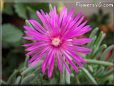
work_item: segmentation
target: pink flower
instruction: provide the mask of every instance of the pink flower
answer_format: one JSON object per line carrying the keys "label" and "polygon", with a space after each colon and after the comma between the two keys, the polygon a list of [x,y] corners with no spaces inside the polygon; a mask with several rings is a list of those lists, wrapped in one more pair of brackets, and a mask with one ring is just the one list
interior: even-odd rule
{"label": "pink flower", "polygon": [[37,15],[40,19],[42,23],[41,25],[38,21],[37,21],[33,19],[28,21],[30,22],[33,27],[28,26],[24,26],[26,36],[23,38],[30,41],[33,43],[25,44],[24,46],[26,47],[26,51],[28,51],[27,56],[31,56],[32,57],[29,61],[29,65],[32,66],[33,66],[37,63],[42,59],[43,59],[42,66],[42,71],[44,74],[47,68],[48,70],[48,77],[51,77],[53,72],[55,60],[56,62],[61,73],[62,73],[63,69],[63,65],[64,65],[66,69],[70,74],[71,72],[69,65],[71,65],[73,69],[77,72],[78,72],[78,68],[83,66],[86,62],[80,55],[80,53],[85,54],[87,54],[91,52],[91,49],[84,47],[81,46],[92,41],[91,40],[90,38],[78,38],[91,30],[91,27],[85,23],[87,23],[87,21],[84,21],[84,16],[80,13],[76,16],[74,18],[74,11],[67,12],[67,8],[64,7],[60,13],[60,14],[56,12],[56,7],[53,8],[55,9],[50,10],[49,15],[48,13],[44,13],[41,9],[41,12],[37,11]]}

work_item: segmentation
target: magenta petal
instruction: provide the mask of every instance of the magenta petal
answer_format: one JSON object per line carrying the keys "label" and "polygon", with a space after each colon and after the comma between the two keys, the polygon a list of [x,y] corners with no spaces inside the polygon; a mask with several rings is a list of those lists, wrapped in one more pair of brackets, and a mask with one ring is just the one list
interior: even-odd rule
{"label": "magenta petal", "polygon": [[44,74],[46,70],[46,66],[47,66],[50,59],[51,58],[53,57],[53,51],[51,49],[48,53],[46,58],[42,64],[42,71]]}
{"label": "magenta petal", "polygon": [[88,48],[84,47],[76,46],[69,46],[69,49],[73,51],[82,53],[87,54],[89,54],[92,50]]}
{"label": "magenta petal", "polygon": [[40,48],[41,47],[47,46],[48,44],[41,43],[37,43],[37,46],[33,45],[33,46],[27,48],[26,50],[29,51]]}
{"label": "magenta petal", "polygon": [[49,57],[48,55],[42,64],[42,71],[44,74],[46,70],[47,62]]}
{"label": "magenta petal", "polygon": [[74,20],[75,22],[79,22],[77,21],[82,17],[82,13],[78,13]]}
{"label": "magenta petal", "polygon": [[37,15],[40,19],[45,26],[46,21],[44,17],[43,17],[39,11],[36,12]]}
{"label": "magenta petal", "polygon": [[67,14],[67,9],[68,8],[64,7],[61,12],[60,14],[59,23],[58,21],[59,25],[62,24],[63,24],[62,21]]}
{"label": "magenta petal", "polygon": [[[70,51],[66,51],[71,57],[72,55],[73,60],[74,58],[75,63],[79,65],[81,68],[85,62],[84,60],[80,60],[76,54],[76,53],[69,50]],[[83,58],[82,57],[82,59],[83,59]]]}
{"label": "magenta petal", "polygon": [[40,33],[45,34],[46,30],[35,20],[29,20],[29,22],[33,25],[35,29],[39,31]]}
{"label": "magenta petal", "polygon": [[43,57],[41,55],[46,52],[49,48],[48,46],[47,48],[43,49],[41,53],[40,54],[40,55],[35,54],[29,61],[29,63],[33,61],[37,58],[40,57],[38,58]]}
{"label": "magenta petal", "polygon": [[65,62],[65,59],[62,59],[65,58],[64,56],[62,57],[64,58],[61,58],[61,59],[65,67],[69,73],[70,75],[71,73],[71,71],[68,64]]}
{"label": "magenta petal", "polygon": [[84,20],[84,16],[82,17],[81,18],[76,24],[76,26],[79,26],[82,22]]}
{"label": "magenta petal", "polygon": [[41,56],[39,57],[31,63],[29,65],[30,67],[34,67],[42,58]]}
{"label": "magenta petal", "polygon": [[48,75],[49,79],[51,77],[53,72],[54,66],[54,57],[52,57],[52,59],[50,63],[52,64],[49,64]]}
{"label": "magenta petal", "polygon": [[76,46],[77,50],[75,51],[80,52],[85,54],[89,54],[92,50],[88,48]]}
{"label": "magenta petal", "polygon": [[68,59],[71,58],[65,51],[64,54],[66,56],[66,60],[70,63],[68,64],[72,64],[71,65],[76,72],[78,73],[78,69],[75,64],[74,64],[72,60]]}
{"label": "magenta petal", "polygon": [[76,39],[72,41],[74,43],[72,44],[79,45],[83,45],[92,41],[92,39],[88,38],[83,38],[79,39]]}
{"label": "magenta petal", "polygon": [[60,58],[61,58],[60,55],[57,55],[56,60],[57,58],[57,62],[58,68],[60,71],[61,72],[63,72],[62,65]]}

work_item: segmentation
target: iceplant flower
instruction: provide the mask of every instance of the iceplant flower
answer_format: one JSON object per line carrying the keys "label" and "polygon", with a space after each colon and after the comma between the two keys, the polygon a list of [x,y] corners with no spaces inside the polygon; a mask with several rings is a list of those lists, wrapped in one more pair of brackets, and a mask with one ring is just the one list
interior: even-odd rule
{"label": "iceplant flower", "polygon": [[36,13],[37,15],[40,19],[42,23],[41,25],[37,20],[32,19],[28,20],[32,27],[26,25],[25,27],[24,25],[25,33],[24,39],[31,41],[31,43],[25,44],[23,45],[26,47],[26,51],[28,51],[27,56],[31,56],[31,58],[29,61],[29,66],[35,66],[41,59],[43,60],[41,68],[44,74],[47,69],[49,79],[52,75],[54,67],[54,63],[56,62],[59,70],[60,70],[61,74],[63,70],[63,65],[69,73],[71,73],[71,69],[68,67],[71,66],[78,74],[78,69],[83,66],[86,62],[86,60],[79,55],[81,54],[85,54],[85,55],[91,52],[91,49],[82,46],[85,44],[91,42],[91,39],[89,38],[78,38],[91,30],[91,28],[88,24],[87,26],[87,21],[84,21],[84,16],[80,13],[75,16],[74,15],[74,10],[72,10],[69,12],[68,12],[66,7],[63,8],[60,13],[57,13],[56,7],[52,8],[49,13],[44,13],[44,11],[37,11]]}

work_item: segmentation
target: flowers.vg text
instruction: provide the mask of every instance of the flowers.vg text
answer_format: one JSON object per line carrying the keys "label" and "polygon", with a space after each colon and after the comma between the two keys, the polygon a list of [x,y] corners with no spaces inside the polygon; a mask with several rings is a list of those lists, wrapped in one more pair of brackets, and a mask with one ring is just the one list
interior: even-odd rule
{"label": "flowers.vg text", "polygon": [[100,2],[94,3],[88,3],[80,2],[76,2],[76,6],[83,7],[113,7],[113,3],[104,3]]}

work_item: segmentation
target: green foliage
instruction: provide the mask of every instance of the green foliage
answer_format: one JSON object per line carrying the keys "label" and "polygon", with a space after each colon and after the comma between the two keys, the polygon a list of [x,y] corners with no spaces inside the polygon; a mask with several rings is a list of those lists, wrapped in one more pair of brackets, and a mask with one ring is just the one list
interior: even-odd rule
{"label": "green foliage", "polygon": [[17,3],[14,5],[15,9],[15,10],[19,17],[24,18],[22,19],[27,19],[27,14],[26,5],[25,4]]}
{"label": "green foliage", "polygon": [[10,24],[4,24],[2,27],[2,34],[3,32],[2,36],[3,38],[2,37],[3,41],[3,46],[7,46],[12,45],[13,46],[18,44],[22,37],[23,33],[16,27]]}
{"label": "green foliage", "polygon": [[[36,15],[36,10],[40,10],[40,9],[42,6],[46,8],[42,8],[47,12],[49,11],[48,3],[41,3],[34,5],[30,3],[5,3],[3,11],[3,18],[2,16],[3,21],[2,22],[3,24],[1,29],[2,33],[1,36],[2,34],[2,40],[0,39],[2,42],[2,65],[4,69],[2,71],[3,79],[6,80],[7,80],[9,76],[13,71],[13,70],[19,66],[19,71],[22,72],[26,67],[27,63],[25,61],[25,65],[24,63],[22,63],[24,59],[25,56],[24,47],[22,46],[26,41],[22,39],[23,31],[22,33],[23,29],[22,27],[24,23],[24,21],[22,20],[26,19],[37,18],[38,22],[39,21]],[[19,79],[21,78],[19,78],[16,83],[20,82]],[[21,67],[24,66],[24,68]],[[23,64],[20,64],[21,63]]]}
{"label": "green foliage", "polygon": [[10,15],[13,15],[14,11],[13,13],[13,6],[9,5],[10,4],[5,4],[5,9],[4,7],[3,13]]}

